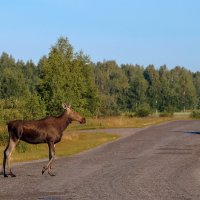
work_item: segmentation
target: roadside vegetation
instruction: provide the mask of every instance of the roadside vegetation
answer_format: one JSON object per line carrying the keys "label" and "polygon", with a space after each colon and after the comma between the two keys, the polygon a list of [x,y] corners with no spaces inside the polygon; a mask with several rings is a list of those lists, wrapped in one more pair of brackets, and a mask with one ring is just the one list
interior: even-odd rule
{"label": "roadside vegetation", "polygon": [[[63,135],[63,137],[60,143],[56,144],[56,155],[57,157],[70,156],[78,153],[95,147],[107,142],[109,142],[118,138],[119,137],[118,135],[102,133],[86,133],[70,132],[68,133]],[[46,160],[48,157],[48,148],[47,144],[43,144],[33,145],[25,143],[20,141],[20,143],[18,143],[17,147],[14,151],[11,158],[13,163],[14,162],[29,161],[41,159],[45,158]],[[0,156],[0,163],[2,164],[3,155],[3,151],[5,147],[5,145],[0,145],[0,152],[2,156]]]}
{"label": "roadside vegetation", "polygon": [[[42,56],[37,65],[31,60],[25,62],[22,60],[16,60],[4,51],[0,57],[0,149],[2,152],[7,140],[8,134],[5,128],[7,121],[19,119],[25,120],[38,119],[51,115],[56,116],[62,113],[62,108],[61,103],[65,102],[72,105],[73,110],[77,111],[87,118],[87,125],[80,126],[74,123],[70,125],[67,135],[73,135],[71,140],[65,136],[65,138],[62,143],[57,145],[57,155],[69,155],[98,145],[116,138],[117,136],[108,134],[90,133],[79,133],[78,130],[83,129],[89,129],[121,127],[141,127],[176,119],[185,119],[189,117],[187,110],[191,112],[191,117],[196,119],[200,118],[200,72],[191,72],[185,68],[180,66],[176,66],[170,70],[164,65],[157,69],[151,64],[145,67],[140,65],[124,64],[119,65],[114,61],[106,61],[94,63],[83,51],[75,52],[73,47],[67,38],[60,37],[56,43],[51,47],[48,55]],[[43,151],[44,145],[30,145],[20,142],[13,157],[16,161],[20,160],[25,151],[27,155],[23,158],[36,159],[46,157],[46,151]]]}
{"label": "roadside vegetation", "polygon": [[200,110],[194,110],[192,111],[190,116],[195,119],[200,119]]}
{"label": "roadside vegetation", "polygon": [[[128,128],[132,127],[135,128],[148,126],[174,120],[182,119],[182,120],[186,119],[190,119],[190,112],[186,113],[175,113],[173,117],[161,117],[157,114],[147,117],[137,117],[130,115],[117,116],[96,118],[87,118],[87,123],[83,125],[76,123],[72,123],[69,127],[64,133],[63,137],[60,143],[56,144],[56,156],[58,157],[69,156],[89,149],[114,140],[121,136],[118,135],[107,133],[98,132],[98,130],[92,133],[86,132],[80,132],[80,130],[86,129],[93,129],[116,128]],[[17,162],[34,160],[46,158],[48,157],[48,148],[46,144],[33,145],[25,143],[20,141],[17,146],[12,156],[12,162]],[[0,163],[2,163],[3,155],[3,151],[7,144],[8,139],[8,135],[5,124],[0,124],[0,153],[2,156],[0,160]]]}
{"label": "roadside vegetation", "polygon": [[175,112],[173,116],[164,116],[160,117],[160,114],[152,114],[151,116],[143,117],[137,117],[133,114],[129,114],[127,117],[127,114],[119,116],[111,116],[96,118],[87,118],[87,123],[80,126],[79,124],[75,123],[71,124],[68,129],[69,130],[75,130],[86,129],[84,130],[91,129],[95,129],[114,128],[138,128],[147,126],[157,124],[164,122],[175,120],[179,120],[191,119],[190,115],[190,111],[185,113],[176,113]]}
{"label": "roadside vegetation", "polygon": [[182,112],[196,110],[200,109],[200,72],[192,72],[181,66],[176,66],[170,70],[164,65],[157,69],[152,64],[145,67],[140,65],[124,64],[119,65],[114,61],[106,61],[93,63],[89,56],[85,55],[83,51],[75,52],[72,46],[67,38],[60,37],[56,43],[51,47],[48,55],[42,56],[37,65],[31,61],[16,60],[11,56],[4,52],[0,56],[0,122],[4,122],[16,119],[37,119],[51,115],[59,115],[62,111],[61,102],[71,104],[73,109],[88,117],[122,116],[126,112],[128,116],[133,114],[139,117],[145,117],[155,113],[161,113],[161,116],[167,117],[172,116],[174,112]]}

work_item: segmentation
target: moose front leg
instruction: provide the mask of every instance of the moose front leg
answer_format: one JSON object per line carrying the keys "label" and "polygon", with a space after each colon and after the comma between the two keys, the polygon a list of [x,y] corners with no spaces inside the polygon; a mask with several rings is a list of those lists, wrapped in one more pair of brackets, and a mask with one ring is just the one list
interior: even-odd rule
{"label": "moose front leg", "polygon": [[54,142],[50,142],[48,143],[49,151],[49,161],[47,165],[43,167],[42,173],[43,175],[45,171],[48,170],[48,174],[51,176],[55,176],[56,175],[52,173],[51,170],[51,166],[52,162],[55,158],[55,147]]}
{"label": "moose front leg", "polygon": [[[55,176],[55,174],[51,172],[52,166],[52,161],[54,160],[52,160],[49,166],[48,170],[48,174],[51,176]],[[55,159],[55,144],[53,145],[54,149],[54,153],[53,154],[50,150],[49,153],[49,162],[52,158],[54,154],[54,158],[52,159]]]}

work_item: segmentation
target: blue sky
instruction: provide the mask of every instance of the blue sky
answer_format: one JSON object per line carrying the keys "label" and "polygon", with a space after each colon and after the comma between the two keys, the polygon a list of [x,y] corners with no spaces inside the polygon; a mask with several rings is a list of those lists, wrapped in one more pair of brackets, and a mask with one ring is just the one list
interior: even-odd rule
{"label": "blue sky", "polygon": [[37,63],[42,56],[48,54],[52,45],[56,43],[57,39],[61,36],[67,37],[76,51],[83,50],[85,54],[89,55],[93,62],[108,60],[116,60],[118,64],[138,64],[146,66],[153,63],[157,68],[165,63],[170,70],[177,65],[183,66],[192,71],[200,71],[200,27],[199,23],[200,15],[200,0],[98,0],[11,0],[0,0],[0,54],[4,51],[13,56],[16,60],[19,59],[26,61],[30,59]]}

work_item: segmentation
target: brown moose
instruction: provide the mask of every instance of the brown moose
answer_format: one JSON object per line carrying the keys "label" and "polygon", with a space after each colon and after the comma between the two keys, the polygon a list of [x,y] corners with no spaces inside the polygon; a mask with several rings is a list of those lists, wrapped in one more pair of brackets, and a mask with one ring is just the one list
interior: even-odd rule
{"label": "brown moose", "polygon": [[[47,169],[49,175],[54,176],[54,175],[51,171],[51,164],[55,157],[55,144],[59,142],[62,138],[63,132],[72,121],[77,121],[81,123],[81,124],[86,123],[86,119],[76,112],[71,109],[71,106],[67,106],[66,104],[62,104],[64,110],[63,114],[58,117],[47,117],[43,119],[27,121],[21,120],[12,121],[7,124],[8,125],[9,139],[8,144],[4,151],[3,166],[3,173],[4,177],[8,177],[8,175],[15,178],[15,174],[12,173],[10,165],[10,158],[13,151],[17,143],[21,140],[31,144],[35,144],[46,143],[48,144],[49,152],[49,161],[47,165],[42,168],[42,175]],[[8,173],[6,173],[6,164],[8,168]]]}

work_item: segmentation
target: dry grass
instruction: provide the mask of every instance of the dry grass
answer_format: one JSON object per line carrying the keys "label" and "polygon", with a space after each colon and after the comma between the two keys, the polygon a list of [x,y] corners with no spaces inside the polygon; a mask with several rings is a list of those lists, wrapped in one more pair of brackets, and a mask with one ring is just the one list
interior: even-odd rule
{"label": "dry grass", "polygon": [[[89,149],[93,148],[107,142],[117,139],[119,136],[113,134],[99,133],[86,133],[70,132],[64,134],[61,142],[57,144],[56,145],[56,156],[61,157],[65,156],[69,156]],[[47,144],[32,145],[28,144],[27,152],[23,153],[19,153],[15,148],[15,150],[12,155],[11,161],[13,162],[17,162],[35,160],[44,158],[48,158],[48,148]],[[0,146],[0,164],[2,164],[3,155],[3,151],[5,147],[6,146]]]}
{"label": "dry grass", "polygon": [[[111,128],[116,127],[114,128],[131,127],[142,127],[169,121],[181,119],[189,119],[189,115],[179,113],[173,117],[162,117],[154,116],[142,118],[121,116],[116,117],[94,118],[88,118],[86,125],[81,125],[77,123],[72,123],[67,130],[69,131],[64,134],[61,142],[56,145],[56,156],[69,156],[91,148],[93,148],[104,143],[114,140],[120,136],[103,133],[81,133],[76,130],[83,129]],[[28,145],[27,151],[24,153],[20,153],[16,151],[13,154],[12,158],[12,162],[16,162],[25,161],[35,160],[43,158],[48,158],[48,148],[46,144],[39,145]],[[0,134],[7,134],[6,125],[0,125]],[[4,146],[0,144],[0,163],[2,163]]]}
{"label": "dry grass", "polygon": [[179,113],[177,114],[176,114],[172,117],[160,117],[156,115],[148,117],[140,118],[136,117],[118,116],[114,117],[94,118],[89,118],[87,119],[87,123],[84,125],[80,125],[76,123],[75,123],[70,126],[70,130],[84,129],[88,129],[107,128],[123,128],[134,127],[132,128],[142,127],[150,125],[157,124],[168,121],[183,119],[189,119],[189,115],[187,114],[183,114]]}

